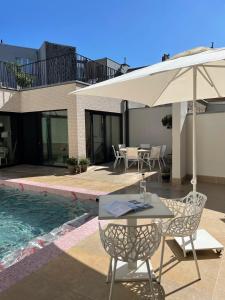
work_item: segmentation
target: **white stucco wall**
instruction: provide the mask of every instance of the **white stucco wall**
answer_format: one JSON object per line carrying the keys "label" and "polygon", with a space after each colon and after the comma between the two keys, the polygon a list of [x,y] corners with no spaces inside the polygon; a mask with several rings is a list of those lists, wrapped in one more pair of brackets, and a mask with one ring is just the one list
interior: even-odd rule
{"label": "white stucco wall", "polygon": [[[216,177],[225,177],[225,111],[220,113],[206,113],[197,115],[197,146],[197,175],[209,176]],[[192,174],[192,115],[187,115],[187,151],[186,155],[187,167],[187,174]]]}
{"label": "white stucco wall", "polygon": [[182,180],[186,175],[186,139],[187,135],[186,118],[188,106],[187,102],[183,102],[185,103],[177,103],[172,105],[173,128],[172,129],[172,150],[173,148],[172,155],[172,177],[173,181],[178,183],[182,181]]}
{"label": "white stucco wall", "polygon": [[164,116],[172,113],[171,106],[166,106],[164,107],[147,108],[143,108],[133,109],[129,110],[129,138],[131,146],[138,146],[142,143],[148,143],[151,145],[160,145],[167,144],[167,153],[172,153],[172,130],[162,126],[161,120]]}

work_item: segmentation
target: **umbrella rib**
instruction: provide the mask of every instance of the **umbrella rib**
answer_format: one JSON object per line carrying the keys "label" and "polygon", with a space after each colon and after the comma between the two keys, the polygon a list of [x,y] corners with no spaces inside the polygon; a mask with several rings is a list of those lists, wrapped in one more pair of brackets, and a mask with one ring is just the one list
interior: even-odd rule
{"label": "umbrella rib", "polygon": [[213,81],[211,77],[205,67],[204,65],[203,68],[209,80],[211,81],[212,85],[216,92],[218,96],[218,97],[222,97],[221,96]]}
{"label": "umbrella rib", "polygon": [[212,81],[208,78],[207,77],[202,71],[200,68],[197,68],[198,71],[202,76],[209,84],[209,85],[213,87],[213,85]]}
{"label": "umbrella rib", "polygon": [[193,68],[191,67],[189,67],[189,68],[180,73],[181,74],[176,75],[174,79],[176,79],[180,77],[186,73]]}

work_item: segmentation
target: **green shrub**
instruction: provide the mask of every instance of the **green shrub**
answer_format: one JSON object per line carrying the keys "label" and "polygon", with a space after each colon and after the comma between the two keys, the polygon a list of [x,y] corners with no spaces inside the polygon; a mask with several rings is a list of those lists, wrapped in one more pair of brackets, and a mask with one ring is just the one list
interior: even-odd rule
{"label": "green shrub", "polygon": [[71,157],[72,158],[68,158],[66,162],[67,162],[67,165],[71,165],[74,166],[78,165],[78,161],[77,158]]}
{"label": "green shrub", "polygon": [[79,161],[79,165],[89,165],[90,163],[89,159],[85,158],[80,158]]}
{"label": "green shrub", "polygon": [[161,121],[163,126],[167,128],[167,129],[171,129],[172,127],[172,115],[170,114],[171,115],[167,115],[163,117]]}

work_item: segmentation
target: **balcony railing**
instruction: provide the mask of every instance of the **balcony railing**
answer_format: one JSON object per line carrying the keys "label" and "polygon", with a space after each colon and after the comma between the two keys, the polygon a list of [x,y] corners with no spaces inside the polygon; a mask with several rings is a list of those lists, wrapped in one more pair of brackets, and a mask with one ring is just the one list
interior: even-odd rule
{"label": "balcony railing", "polygon": [[119,75],[117,70],[111,68],[95,61],[94,61],[76,53],[77,54],[71,54],[63,55],[19,66],[11,63],[0,61],[0,87],[16,89],[20,89],[36,87],[67,82],[77,80],[91,84],[103,81]]}

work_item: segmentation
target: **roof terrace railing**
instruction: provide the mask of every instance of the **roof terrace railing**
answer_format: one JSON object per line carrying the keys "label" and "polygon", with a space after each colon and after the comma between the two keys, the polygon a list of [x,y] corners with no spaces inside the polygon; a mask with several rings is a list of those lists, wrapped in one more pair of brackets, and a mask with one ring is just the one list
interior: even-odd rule
{"label": "roof terrace railing", "polygon": [[79,54],[75,53],[76,54],[68,54],[55,57],[44,60],[39,60],[39,61],[24,65],[18,65],[11,63],[0,61],[0,87],[16,89],[32,88],[67,82],[75,80],[91,84],[103,81],[119,75],[118,69],[116,70],[100,63],[87,58]]}

